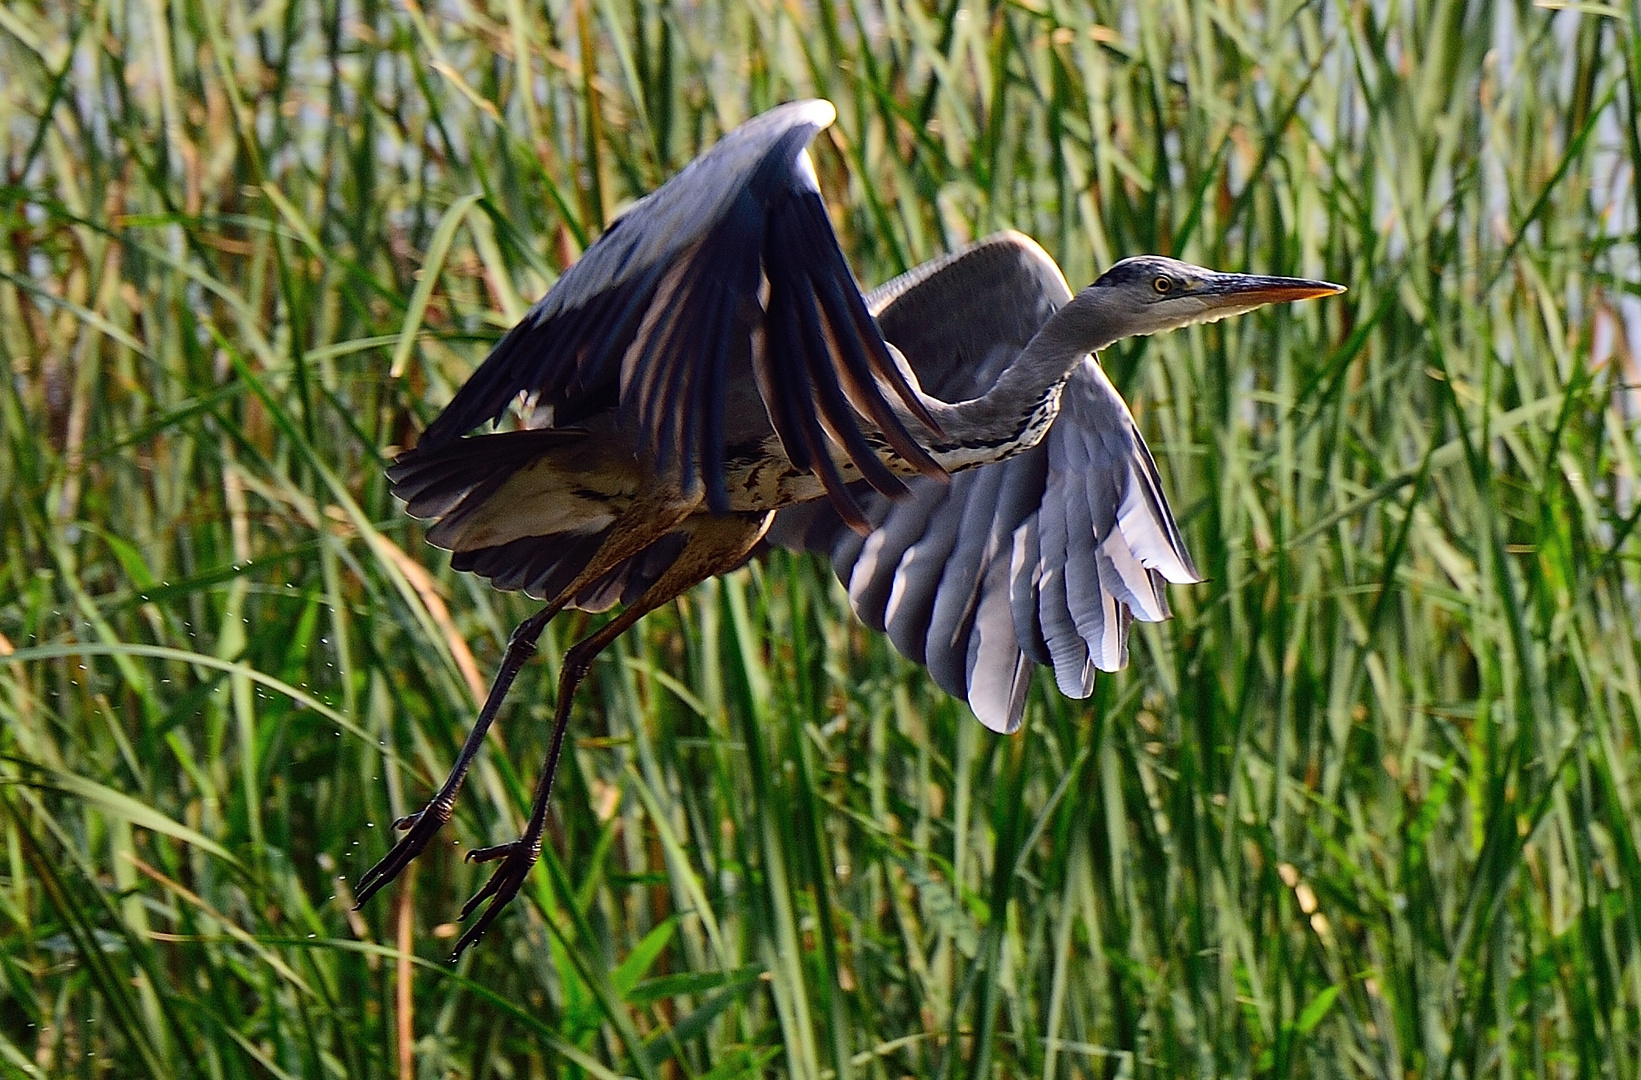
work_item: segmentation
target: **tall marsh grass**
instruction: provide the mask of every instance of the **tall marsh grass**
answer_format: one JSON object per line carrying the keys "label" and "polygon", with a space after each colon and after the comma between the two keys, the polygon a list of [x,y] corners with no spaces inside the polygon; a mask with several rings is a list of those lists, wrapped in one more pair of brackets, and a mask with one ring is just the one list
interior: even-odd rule
{"label": "tall marsh grass", "polygon": [[[885,8],[865,0],[221,0],[12,0],[0,8],[0,427],[0,1074],[24,1077],[500,1077],[1641,1077],[1641,361],[1641,277],[1635,180],[1641,160],[1641,5],[1436,0],[919,3]],[[544,744],[557,651],[586,617],[553,626],[467,787],[445,845],[359,914],[347,889],[446,770],[508,632],[532,607],[449,570],[387,495],[381,468],[610,217],[748,114],[799,95],[832,98],[840,117],[815,150],[840,236],[866,284],[1005,225],[1032,233],[1080,284],[1121,255],[1154,250],[1229,269],[1323,276],[1350,284],[1345,297],[1120,346],[1103,358],[1149,437],[1207,584],[1173,589],[1174,621],[1137,628],[1132,666],[1073,703],[1040,679],[1022,735],[993,737],[851,617],[826,566],[779,554],[656,614],[601,662],[578,710],[546,861],[480,948],[449,967],[454,911],[483,878],[459,853],[516,835]]]}

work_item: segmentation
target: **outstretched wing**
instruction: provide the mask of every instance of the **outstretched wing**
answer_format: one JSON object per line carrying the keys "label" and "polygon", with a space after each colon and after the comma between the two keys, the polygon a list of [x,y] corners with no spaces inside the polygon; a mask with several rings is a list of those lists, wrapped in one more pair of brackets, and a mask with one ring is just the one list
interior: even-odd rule
{"label": "outstretched wing", "polygon": [[728,511],[724,469],[727,380],[750,365],[769,417],[740,418],[775,428],[791,461],[821,478],[845,518],[860,514],[832,460],[831,442],[842,448],[877,491],[901,495],[905,488],[866,444],[863,421],[878,429],[899,454],[933,476],[943,473],[897,419],[879,384],[889,385],[913,414],[927,420],[927,413],[896,367],[865,306],[830,225],[807,150],[808,142],[836,116],[825,100],[782,105],[741,125],[652,194],[621,215],[501,342],[426,431],[413,455],[446,447],[472,428],[497,419],[523,394],[552,427],[570,426],[606,409],[620,408],[633,420],[657,469],[675,469],[684,491],[701,482],[713,511]]}
{"label": "outstretched wing", "polygon": [[[1166,503],[1154,464],[1127,406],[1091,357],[1076,369],[1063,390],[1059,415],[1041,444],[1010,459],[959,473],[946,486],[914,479],[910,498],[892,501],[867,493],[862,497],[872,532],[863,537],[846,528],[825,503],[815,502],[781,510],[769,535],[773,542],[827,552],[862,621],[888,634],[900,653],[927,666],[941,687],[966,701],[986,726],[1004,733],[1018,728],[1034,663],[1052,665],[1061,691],[1078,698],[1091,694],[1095,671],[1125,666],[1131,619],[1158,621],[1170,615],[1162,583],[1201,581]],[[867,297],[886,338],[901,350],[926,391],[949,401],[981,395],[1071,293],[1054,262],[1032,240],[1011,232],[922,266]]]}

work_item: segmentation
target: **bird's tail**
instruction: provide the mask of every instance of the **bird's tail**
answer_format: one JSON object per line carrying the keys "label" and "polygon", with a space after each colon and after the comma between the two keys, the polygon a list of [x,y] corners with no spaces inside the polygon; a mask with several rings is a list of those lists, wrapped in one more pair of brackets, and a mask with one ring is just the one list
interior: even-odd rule
{"label": "bird's tail", "polygon": [[[610,538],[614,514],[597,489],[600,484],[619,487],[623,478],[605,473],[598,466],[605,458],[584,429],[570,428],[527,430],[471,437],[425,449],[418,447],[400,456],[388,470],[393,495],[405,501],[410,515],[435,522],[426,533],[429,542],[452,551],[452,568],[486,577],[498,590],[521,591],[539,599],[553,598],[577,577]],[[641,593],[678,555],[684,534],[667,536],[618,566],[573,598],[574,607],[598,612]]]}
{"label": "bird's tail", "polygon": [[444,523],[474,511],[490,500],[521,468],[586,437],[584,431],[574,428],[526,430],[464,438],[428,449],[418,446],[399,455],[385,473],[391,482],[392,494],[407,503],[407,512],[417,518]]}

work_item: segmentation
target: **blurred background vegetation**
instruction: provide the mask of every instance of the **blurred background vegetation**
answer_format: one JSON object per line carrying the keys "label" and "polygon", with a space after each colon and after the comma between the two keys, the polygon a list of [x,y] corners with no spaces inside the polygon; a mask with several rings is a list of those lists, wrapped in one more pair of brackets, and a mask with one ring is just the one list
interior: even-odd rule
{"label": "blurred background vegetation", "polygon": [[[1636,202],[1641,6],[1440,0],[1022,0],[877,6],[870,0],[9,0],[0,10],[0,427],[0,1074],[33,1077],[1612,1077],[1641,1077],[1641,535],[1641,279]],[[1002,226],[1037,236],[1079,285],[1121,255],[1156,250],[1226,269],[1318,275],[1349,284],[1346,297],[1121,346],[1103,359],[1147,432],[1207,584],[1173,589],[1174,621],[1136,629],[1133,665],[1074,703],[1040,679],[1022,735],[995,738],[851,618],[825,565],[779,554],[656,614],[601,662],[579,708],[545,862],[484,944],[450,967],[454,912],[487,873],[459,853],[516,836],[543,746],[557,651],[585,615],[552,627],[461,800],[446,846],[359,914],[347,889],[446,770],[511,627],[532,605],[450,571],[386,494],[381,468],[610,217],[742,118],[801,95],[839,104],[815,154],[845,248],[866,285]]]}

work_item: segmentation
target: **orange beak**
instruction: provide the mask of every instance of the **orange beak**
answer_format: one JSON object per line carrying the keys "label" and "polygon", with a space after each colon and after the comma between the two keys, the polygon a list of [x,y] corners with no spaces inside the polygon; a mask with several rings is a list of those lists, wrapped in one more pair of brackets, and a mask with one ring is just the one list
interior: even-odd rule
{"label": "orange beak", "polygon": [[1204,291],[1218,303],[1240,307],[1292,302],[1346,292],[1345,286],[1323,281],[1282,277],[1233,274],[1221,274]]}

